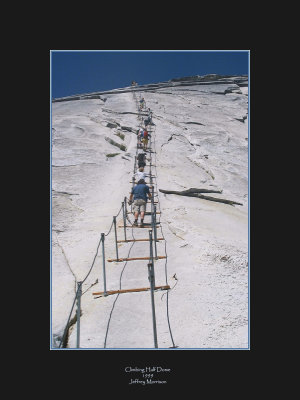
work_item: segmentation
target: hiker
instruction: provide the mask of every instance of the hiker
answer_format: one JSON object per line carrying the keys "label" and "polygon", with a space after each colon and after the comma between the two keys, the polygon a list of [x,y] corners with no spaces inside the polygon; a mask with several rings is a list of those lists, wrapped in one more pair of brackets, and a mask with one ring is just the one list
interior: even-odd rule
{"label": "hiker", "polygon": [[148,124],[150,124],[150,119],[148,115],[148,118],[144,120],[145,127],[147,127]]}
{"label": "hiker", "polygon": [[151,194],[149,188],[145,183],[144,179],[140,179],[135,187],[133,187],[130,196],[128,203],[130,205],[132,204],[132,200],[135,200],[133,201],[133,205],[134,219],[133,226],[138,226],[138,221],[139,213],[141,218],[140,228],[144,227],[144,217],[146,209],[147,199],[147,195],[148,193],[148,198],[151,199]]}
{"label": "hiker", "polygon": [[148,115],[146,120],[145,118],[144,124],[145,122],[145,127],[150,124],[152,125],[152,113],[149,107],[148,109]]}
{"label": "hiker", "polygon": [[144,130],[143,141],[142,139],[144,151],[146,151],[148,143],[148,139],[150,135],[149,134],[147,130],[146,129]]}
{"label": "hiker", "polygon": [[138,147],[141,148],[142,148],[142,143],[144,135],[144,129],[141,127],[139,130],[138,143]]}
{"label": "hiker", "polygon": [[138,168],[144,167],[143,168],[146,166],[146,157],[145,159],[146,154],[141,150],[139,150],[137,157],[138,164]]}
{"label": "hiker", "polygon": [[134,180],[137,182],[141,179],[145,180],[146,176],[146,175],[144,171],[144,167],[140,167],[138,171],[135,173]]}
{"label": "hiker", "polygon": [[137,147],[140,148],[142,147],[142,140],[144,131],[143,128],[141,128],[138,130],[137,137]]}
{"label": "hiker", "polygon": [[147,125],[155,125],[152,120],[152,113],[151,111],[148,115],[147,119],[146,122],[147,120]]}
{"label": "hiker", "polygon": [[140,101],[140,110],[142,110],[142,108],[143,108],[145,104],[144,103],[144,99],[143,97]]}

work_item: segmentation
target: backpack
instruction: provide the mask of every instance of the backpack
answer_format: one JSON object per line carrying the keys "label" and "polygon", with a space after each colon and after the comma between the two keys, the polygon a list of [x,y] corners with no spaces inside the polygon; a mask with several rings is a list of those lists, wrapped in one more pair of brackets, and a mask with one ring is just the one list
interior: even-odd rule
{"label": "backpack", "polygon": [[148,133],[145,129],[144,134],[144,138],[148,138]]}
{"label": "backpack", "polygon": [[145,161],[138,161],[138,167],[140,168],[141,167],[145,167],[146,165]]}
{"label": "backpack", "polygon": [[143,153],[139,153],[137,157],[138,161],[144,161],[145,154]]}

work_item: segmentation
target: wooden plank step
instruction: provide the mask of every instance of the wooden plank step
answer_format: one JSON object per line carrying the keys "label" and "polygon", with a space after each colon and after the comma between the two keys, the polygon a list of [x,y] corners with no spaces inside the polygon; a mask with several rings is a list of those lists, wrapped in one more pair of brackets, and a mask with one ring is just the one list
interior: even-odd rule
{"label": "wooden plank step", "polygon": [[[146,229],[152,228],[152,227],[151,223],[148,224],[144,223],[144,226],[141,228],[140,226],[128,225],[125,226],[127,228],[138,228],[143,229],[148,228]],[[119,225],[118,228],[124,228],[124,226],[125,225]],[[156,222],[156,226],[159,226],[160,225],[159,221],[157,224]]]}
{"label": "wooden plank step", "polygon": [[[158,197],[157,194],[157,192],[154,192],[154,197]],[[151,200],[147,200],[147,204],[151,204]],[[156,204],[159,203],[159,202],[154,200],[155,205]]]}
{"label": "wooden plank step", "polygon": [[[152,288],[149,287],[148,288],[144,288],[128,289],[118,290],[110,291],[106,291],[106,294],[109,295],[121,293],[138,292],[144,291],[148,291]],[[170,287],[169,285],[165,285],[163,286],[155,286],[154,290],[166,290],[170,289]],[[104,295],[104,292],[94,292],[91,294],[96,295]]]}
{"label": "wooden plank step", "polygon": [[[150,167],[150,164],[146,164],[143,168]],[[156,165],[151,164],[151,168],[154,167],[156,167]],[[138,163],[136,163],[137,165],[138,168]]]}
{"label": "wooden plank step", "polygon": [[[145,212],[145,215],[151,215],[151,212]],[[161,212],[157,211],[156,210],[156,214],[161,214]],[[132,212],[127,212],[127,214],[135,214]]]}
{"label": "wooden plank step", "polygon": [[[120,262],[127,261],[144,260],[150,260],[150,257],[135,257],[131,258],[127,258],[111,259],[107,259],[108,262]],[[156,259],[164,259],[167,257],[165,256],[159,256],[155,257],[152,258]]]}
{"label": "wooden plank step", "polygon": [[[147,238],[145,239],[136,239],[120,240],[116,242],[118,243],[130,242],[141,241],[148,241],[151,239]],[[157,241],[162,240],[166,240],[163,238],[158,238],[156,239]]]}
{"label": "wooden plank step", "polygon": [[[146,202],[148,203],[146,204],[151,204],[151,200],[150,200]],[[152,202],[155,204],[156,204],[160,203],[157,201]],[[155,195],[154,197],[156,197]],[[130,206],[129,205],[129,207],[130,207]]]}

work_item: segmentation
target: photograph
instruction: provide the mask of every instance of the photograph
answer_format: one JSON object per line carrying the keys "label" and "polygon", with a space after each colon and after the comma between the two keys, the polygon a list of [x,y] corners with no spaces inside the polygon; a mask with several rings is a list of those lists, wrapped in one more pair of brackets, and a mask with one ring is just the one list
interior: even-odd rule
{"label": "photograph", "polygon": [[[176,352],[214,350],[250,350],[250,193],[250,50],[88,50],[50,49],[49,53],[50,75],[50,288],[50,319],[49,351],[115,350],[139,350]],[[165,385],[172,371],[171,364],[128,363],[122,372],[128,385]]]}

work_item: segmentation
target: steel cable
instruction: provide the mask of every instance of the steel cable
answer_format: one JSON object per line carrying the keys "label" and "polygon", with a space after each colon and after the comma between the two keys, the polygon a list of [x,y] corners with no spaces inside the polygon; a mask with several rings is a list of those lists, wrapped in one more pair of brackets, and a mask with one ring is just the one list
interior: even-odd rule
{"label": "steel cable", "polygon": [[[120,293],[118,293],[113,303],[111,311],[109,317],[107,325],[104,343],[104,348],[106,348],[106,344],[107,340],[108,332],[112,316],[113,310],[114,312],[115,305],[119,297]],[[126,261],[121,272],[119,280],[119,290],[121,290],[122,280],[122,276],[128,261]],[[136,242],[132,242],[131,246],[130,246],[128,254],[126,258],[128,258],[135,243]],[[135,237],[133,233],[133,227],[130,229],[132,230],[131,234],[134,240],[135,240]],[[132,224],[127,215],[126,214],[126,218],[130,224]]]}
{"label": "steel cable", "polygon": [[[61,346],[65,340],[66,336],[69,326],[70,319],[73,311],[74,305],[78,295],[78,289],[80,288],[77,288],[77,289],[73,303],[70,314],[69,315],[67,323],[65,327],[63,336],[61,341],[59,345],[59,348],[61,348]],[[88,277],[94,265],[96,258],[98,254],[99,247],[102,240],[102,238],[100,238],[97,248],[96,253],[93,260],[92,264],[89,271],[83,281],[81,281],[81,287]],[[105,236],[108,236],[111,231],[113,225],[113,221],[109,231]],[[122,208],[122,205],[117,215],[118,216],[119,215]],[[85,292],[86,294],[86,291],[82,293],[82,296]]]}
{"label": "steel cable", "polygon": [[[113,303],[110,313],[107,325],[104,343],[104,348],[106,348],[107,338],[113,311],[114,311],[116,303],[119,297],[120,293],[118,293]],[[174,349],[176,347],[173,338],[169,317],[169,313],[168,298],[169,290],[167,290],[167,317],[169,330],[171,338],[173,345]],[[165,268],[165,273],[166,283],[168,286],[167,273],[167,259],[166,240],[163,234],[162,226],[161,229],[162,235],[165,241],[165,253],[166,257]],[[122,277],[126,266],[128,261],[126,261],[120,275],[119,282],[119,287],[121,291],[122,283]],[[135,243],[135,240],[131,245],[129,249],[128,254],[126,258],[128,258]],[[156,155],[155,157],[155,168],[156,174],[157,176],[156,161]],[[133,233],[133,226],[132,229],[132,236],[134,240],[136,238],[135,237]],[[131,222],[126,214],[126,219],[127,219],[130,224]],[[160,203],[158,198],[159,209],[160,207]],[[151,161],[152,159],[152,153],[150,153],[151,155]],[[159,219],[159,224],[160,222],[160,217]],[[176,281],[176,283],[174,286],[178,283]],[[155,129],[156,131],[156,127],[155,125]],[[154,143],[155,145],[155,141],[154,139]],[[137,155],[137,150],[136,153]]]}
{"label": "steel cable", "polygon": [[[104,348],[106,348],[106,347],[108,332],[112,316],[113,310],[114,312],[115,305],[118,299],[120,294],[118,293],[113,303],[112,308],[110,313],[109,318],[107,325],[105,338],[104,343]],[[120,275],[119,286],[119,287],[121,291],[122,279],[123,273],[127,264],[128,261],[126,261]],[[128,254],[126,258],[128,258],[133,247],[135,243],[135,241],[130,246]],[[133,227],[131,228],[132,232],[131,233],[134,240],[135,240],[135,238],[133,231]],[[131,221],[129,219],[127,214],[126,217],[126,218],[131,225],[132,225]],[[136,149],[136,156],[138,152],[138,149]],[[132,210],[132,204],[131,206],[131,212]],[[134,167],[134,172],[135,170],[135,165]]]}
{"label": "steel cable", "polygon": [[[93,268],[96,258],[98,254],[99,247],[102,240],[102,236],[99,241],[95,255],[91,266],[89,271],[86,276],[83,280],[78,287],[74,298],[73,303],[68,319],[67,323],[65,327],[63,336],[61,341],[60,342],[59,347],[60,349],[62,345],[65,340],[69,326],[70,319],[72,314],[76,299],[77,299],[78,295],[78,291],[80,287],[82,288],[83,283],[84,283],[90,274]],[[112,229],[114,223],[114,219],[109,230],[105,235],[105,237],[109,235]],[[117,217],[118,217],[123,207],[123,205],[121,205],[120,209],[116,216]],[[132,247],[135,242],[134,241],[129,251],[127,259],[129,255]],[[122,274],[124,269],[127,263],[127,261],[122,271],[121,276]],[[82,295],[87,292],[86,291],[82,293]],[[120,280],[120,284],[121,286],[121,282]],[[132,234],[133,236],[133,231]]]}
{"label": "steel cable", "polygon": [[[169,331],[173,345],[173,349],[177,347],[174,342],[170,323],[169,314],[169,291],[173,289],[176,286],[177,282],[176,283],[172,288],[167,290],[167,299],[166,303],[167,313],[167,319],[168,323]],[[167,242],[163,233],[163,231],[162,226],[160,222],[161,217],[161,213],[159,216],[159,225],[161,230],[162,236],[165,242],[165,254],[166,258],[165,265],[165,271],[166,285],[168,285],[167,272],[167,262],[168,258],[167,251]],[[156,178],[157,176],[157,169],[156,148],[156,144],[155,135],[154,138],[155,158],[155,167]],[[159,209],[161,210],[159,196],[157,196],[158,198]],[[155,126],[155,133],[156,131],[156,124]],[[156,184],[158,187],[157,183]]]}
{"label": "steel cable", "polygon": [[[113,220],[110,228],[108,233],[104,235],[107,236],[110,234],[110,233],[114,223],[114,220]],[[117,215],[115,216],[118,217],[120,213],[123,206],[121,204],[121,207]]]}
{"label": "steel cable", "polygon": [[[166,303],[167,311],[167,318],[170,336],[173,344],[173,348],[179,347],[175,345],[173,337],[170,323],[169,312],[169,299],[168,294],[169,296],[169,291],[173,289],[176,286],[177,282],[176,283],[172,288],[167,290],[167,299]],[[164,236],[162,227],[160,223],[161,215],[160,213],[158,224],[159,223],[163,238],[164,238],[165,244],[165,253],[166,257],[165,266],[165,271],[166,285],[168,285],[167,272],[167,262],[168,258],[167,251],[166,246],[167,248],[167,242]],[[151,140],[153,135],[154,152],[155,156],[155,166],[154,164],[156,179],[157,177],[157,165],[156,146],[156,142],[154,133],[156,133],[156,125],[154,125],[154,130],[150,133],[152,133],[151,138]],[[157,197],[158,199],[159,211],[161,208],[158,193],[155,197]],[[150,152],[151,163],[152,165],[152,152]],[[153,182],[153,186],[155,184],[158,186],[157,183]]]}

